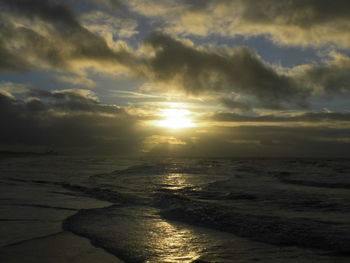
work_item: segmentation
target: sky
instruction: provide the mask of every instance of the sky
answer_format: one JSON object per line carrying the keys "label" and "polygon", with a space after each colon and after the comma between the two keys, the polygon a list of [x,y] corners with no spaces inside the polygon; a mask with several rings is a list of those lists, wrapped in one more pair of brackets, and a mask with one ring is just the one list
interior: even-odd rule
{"label": "sky", "polygon": [[0,0],[0,150],[29,151],[43,151],[50,149],[69,154],[109,154],[123,156],[247,157],[350,157],[350,1],[345,0],[83,0]]}

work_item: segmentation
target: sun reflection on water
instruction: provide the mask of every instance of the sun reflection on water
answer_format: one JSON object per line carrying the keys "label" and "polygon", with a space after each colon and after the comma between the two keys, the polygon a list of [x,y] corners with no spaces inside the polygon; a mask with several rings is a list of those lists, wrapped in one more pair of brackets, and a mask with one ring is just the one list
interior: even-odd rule
{"label": "sun reflection on water", "polygon": [[175,262],[192,262],[199,258],[201,251],[201,247],[195,245],[193,241],[194,234],[191,230],[182,228],[181,229],[165,221],[158,221],[153,223],[155,224],[151,227],[157,231],[152,231],[151,237],[149,241],[155,253],[159,258],[146,261],[147,262],[162,262],[166,263]]}
{"label": "sun reflection on water", "polygon": [[[191,229],[179,223],[175,223],[166,221],[161,218],[149,221],[148,228],[153,230],[149,232],[150,235],[148,241],[149,245],[152,249],[155,257],[145,262],[160,262],[164,263],[177,262],[193,262],[198,259],[199,259],[203,252],[204,247],[199,244],[197,234]],[[193,186],[187,180],[186,175],[182,173],[171,172],[163,175],[159,183],[162,185],[163,189],[171,191],[182,189]]]}
{"label": "sun reflection on water", "polygon": [[181,173],[167,173],[163,178],[162,182],[164,186],[165,184],[165,189],[173,190],[177,190],[182,189],[189,187],[192,187],[193,185],[187,181],[186,177]]}

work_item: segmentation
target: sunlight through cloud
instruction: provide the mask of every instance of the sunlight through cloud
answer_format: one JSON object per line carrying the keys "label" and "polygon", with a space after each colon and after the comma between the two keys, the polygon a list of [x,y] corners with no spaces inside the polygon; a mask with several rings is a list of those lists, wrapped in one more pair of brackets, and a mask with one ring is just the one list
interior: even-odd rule
{"label": "sunlight through cloud", "polygon": [[180,108],[182,104],[176,103],[172,103],[168,105],[172,108],[162,109],[161,108],[161,112],[160,116],[165,118],[161,120],[156,122],[156,125],[172,129],[178,129],[194,127],[196,126],[192,119],[190,117],[191,112],[185,109]]}

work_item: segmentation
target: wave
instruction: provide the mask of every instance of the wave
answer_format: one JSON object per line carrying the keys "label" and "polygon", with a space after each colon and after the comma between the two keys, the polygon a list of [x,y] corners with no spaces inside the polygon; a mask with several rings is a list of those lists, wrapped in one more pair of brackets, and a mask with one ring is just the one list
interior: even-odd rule
{"label": "wave", "polygon": [[[157,163],[141,161],[126,163],[130,166],[99,163],[98,169],[80,171],[80,175],[75,165],[65,177],[57,172],[57,176],[35,176],[3,177],[1,182],[12,184],[28,183],[36,187],[59,186],[66,189],[47,187],[48,193],[71,196],[86,196],[105,201],[108,207],[97,209],[82,209],[64,222],[64,229],[88,238],[95,244],[102,247],[128,262],[228,262],[252,262],[259,257],[267,262],[317,262],[316,258],[322,254],[323,262],[333,262],[341,258],[340,262],[348,262],[350,239],[349,221],[350,201],[347,190],[349,181],[348,177],[349,165],[340,161],[294,160],[230,160],[192,159],[190,160],[166,160]],[[329,252],[342,255],[338,257],[325,258],[324,254]],[[44,207],[54,209],[66,209],[53,203]],[[309,251],[311,256],[307,259],[301,251]],[[271,260],[266,260],[267,252],[271,256]],[[288,252],[296,249],[295,254]],[[107,172],[117,168],[114,172]]]}
{"label": "wave", "polygon": [[338,167],[342,171],[335,173],[335,172],[328,174],[317,173],[305,174],[301,173],[279,172],[274,175],[283,183],[299,185],[316,187],[329,188],[350,189],[350,179],[349,174],[344,172],[346,170]]}
{"label": "wave", "polygon": [[346,254],[350,255],[350,232],[332,223],[300,218],[295,218],[291,219],[274,216],[259,215],[243,213],[233,208],[229,208],[215,204],[191,200],[183,196],[161,193],[156,193],[154,199],[154,205],[162,209],[161,214],[165,219],[177,220],[196,225],[208,227],[232,233],[239,236],[249,238],[256,241],[264,242],[280,246],[297,246],[307,248],[314,248],[333,252],[341,254]]}

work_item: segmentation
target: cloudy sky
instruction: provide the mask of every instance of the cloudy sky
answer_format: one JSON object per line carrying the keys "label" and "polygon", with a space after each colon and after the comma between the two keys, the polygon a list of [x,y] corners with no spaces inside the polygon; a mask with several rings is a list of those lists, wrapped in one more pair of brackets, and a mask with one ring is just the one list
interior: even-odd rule
{"label": "cloudy sky", "polygon": [[247,157],[295,156],[300,157],[350,157],[350,0],[102,0],[0,0],[0,150],[41,150],[53,148],[66,153],[88,153],[128,155]]}

